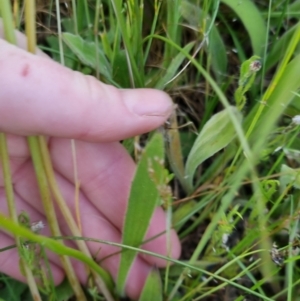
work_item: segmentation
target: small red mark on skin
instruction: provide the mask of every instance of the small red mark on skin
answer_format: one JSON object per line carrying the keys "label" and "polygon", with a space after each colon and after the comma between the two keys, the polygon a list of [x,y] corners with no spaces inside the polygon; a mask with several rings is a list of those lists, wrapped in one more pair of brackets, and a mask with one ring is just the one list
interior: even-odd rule
{"label": "small red mark on skin", "polygon": [[24,64],[26,65],[22,68],[21,75],[22,77],[26,77],[29,73],[29,65],[28,64]]}

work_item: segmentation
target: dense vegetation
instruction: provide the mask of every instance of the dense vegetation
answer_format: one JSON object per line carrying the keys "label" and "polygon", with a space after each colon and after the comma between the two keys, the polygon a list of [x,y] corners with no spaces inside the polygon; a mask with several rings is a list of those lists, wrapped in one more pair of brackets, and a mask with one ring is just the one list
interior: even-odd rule
{"label": "dense vegetation", "polygon": [[[166,269],[152,275],[140,300],[300,300],[298,253],[300,243],[298,218],[300,207],[299,146],[299,116],[300,59],[299,52],[300,30],[300,0],[253,1],[249,0],[172,0],[158,1],[85,0],[81,1],[62,1],[59,6],[53,1],[38,1],[36,17],[39,46],[54,59],[75,70],[93,75],[102,81],[122,88],[143,87],[162,89],[170,94],[177,106],[168,124],[156,133],[130,139],[122,142],[138,163],[138,171],[132,187],[143,187],[150,182],[146,191],[131,189],[142,194],[154,195],[149,211],[136,209],[129,212],[125,224],[123,244],[125,248],[133,242],[143,240],[143,233],[135,233],[136,220],[144,220],[146,227],[158,198],[166,210],[171,224],[177,229],[183,244],[182,258]],[[31,300],[28,288],[3,275],[0,281],[0,300]],[[76,257],[54,241],[32,234],[0,216],[0,226],[44,246]],[[73,296],[72,290],[66,282],[54,289],[50,284],[41,294],[64,301]],[[118,285],[126,278],[134,252],[124,252],[122,271]],[[17,26],[22,31],[24,27],[23,9],[13,11]],[[92,300],[104,300],[90,290],[85,293]],[[154,175],[149,174],[148,158],[153,160]],[[133,205],[140,196],[132,193],[129,200]],[[164,167],[152,158],[166,158]],[[147,290],[157,293],[150,299]],[[139,148],[147,145],[141,157]],[[167,186],[172,187],[172,195],[168,192]]]}

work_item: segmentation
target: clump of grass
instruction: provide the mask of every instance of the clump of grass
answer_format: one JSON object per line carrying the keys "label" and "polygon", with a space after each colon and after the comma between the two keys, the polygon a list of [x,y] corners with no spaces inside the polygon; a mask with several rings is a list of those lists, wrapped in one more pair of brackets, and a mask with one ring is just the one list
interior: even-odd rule
{"label": "clump of grass", "polygon": [[[63,30],[46,37],[42,48],[68,67],[93,75],[105,82],[122,88],[149,87],[166,90],[173,98],[178,107],[164,132],[165,147],[160,134],[150,135],[144,157],[139,160],[137,175],[132,187],[122,247],[133,252],[123,252],[117,287],[121,293],[130,265],[137,252],[145,252],[139,248],[145,229],[136,234],[135,219],[144,220],[146,227],[158,198],[168,211],[168,224],[177,229],[183,242],[183,257],[178,261],[167,259],[174,265],[161,272],[164,286],[160,284],[158,273],[154,272],[150,277],[140,300],[149,300],[151,289],[156,291],[155,300],[213,300],[221,296],[227,300],[297,300],[299,279],[297,264],[299,243],[298,235],[299,195],[299,104],[299,63],[298,49],[300,34],[298,1],[283,2],[274,0],[258,4],[251,1],[236,2],[232,0],[214,1],[128,1],[112,0],[108,1],[75,1],[61,14],[55,5],[46,6],[45,25],[49,26],[53,20],[53,11],[60,20]],[[1,216],[0,225],[18,236],[23,236],[61,254],[75,256],[85,261],[93,269],[98,269],[82,253],[70,250],[49,239],[39,237],[18,227],[15,223],[6,221]],[[153,196],[146,211],[136,210],[135,200],[145,194]],[[141,141],[138,137],[122,142],[133,156],[137,153],[135,146]],[[154,157],[164,158],[165,151],[168,171]],[[164,193],[170,184],[173,189],[174,199]],[[149,191],[136,189],[146,183]],[[51,180],[51,167],[46,176]],[[55,189],[55,183],[51,183],[51,189]],[[73,239],[80,236],[75,233]],[[127,233],[135,233],[132,237]]]}

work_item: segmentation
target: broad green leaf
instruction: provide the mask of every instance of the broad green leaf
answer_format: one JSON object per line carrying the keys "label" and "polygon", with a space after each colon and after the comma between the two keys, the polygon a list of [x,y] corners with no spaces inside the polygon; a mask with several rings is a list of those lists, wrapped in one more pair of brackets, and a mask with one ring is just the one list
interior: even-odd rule
{"label": "broad green leaf", "polygon": [[119,84],[122,88],[129,88],[131,87],[130,78],[130,73],[128,69],[128,66],[126,56],[126,52],[123,50],[119,50],[116,54],[113,61],[113,80]]}
{"label": "broad green leaf", "polygon": [[267,30],[266,25],[259,9],[257,8],[252,0],[222,0],[223,3],[227,5],[235,12],[242,22],[246,29],[249,35],[252,45],[253,53],[257,55],[262,55],[264,50]]}
{"label": "broad green leaf", "polygon": [[60,301],[69,300],[74,294],[72,287],[70,285],[68,280],[66,278],[61,284],[56,287],[55,286],[56,299],[57,297],[56,301]]}
{"label": "broad green leaf", "polygon": [[[88,66],[96,70],[98,64],[100,65],[98,67],[101,74],[109,80],[111,80],[111,69],[109,64],[102,50],[98,46],[96,54],[96,46],[94,42],[88,42],[84,40],[79,36],[68,33],[63,33],[62,35],[64,41],[67,45],[74,53],[83,64]],[[97,55],[98,57],[98,63],[97,61]]]}
{"label": "broad green leaf", "polygon": [[[155,133],[146,147],[138,164],[135,176],[133,180],[130,195],[123,228],[123,237],[122,244],[132,246],[139,247],[143,241],[151,218],[155,208],[157,207],[160,197],[157,185],[161,182],[164,176],[164,170],[162,165],[162,161],[164,158],[164,145],[162,135],[159,133]],[[123,295],[126,281],[130,268],[137,254],[136,252],[128,250],[122,252],[120,266],[117,281],[117,288],[119,293]]]}
{"label": "broad green leaf", "polygon": [[[59,46],[58,37],[56,36],[50,36],[46,38],[47,42],[51,48],[51,58],[58,62],[61,63],[61,59],[59,50]],[[78,59],[74,53],[69,49],[65,49],[64,52],[64,65],[69,68],[71,69],[75,69],[78,64]]]}
{"label": "broad green leaf", "polygon": [[148,276],[142,292],[139,301],[163,301],[162,296],[163,294],[162,289],[162,285],[160,275],[157,269],[152,269]]}
{"label": "broad green leaf", "polygon": [[6,285],[2,285],[4,286],[0,288],[0,296],[4,299],[0,299],[0,300],[4,300],[17,301],[22,300],[22,295],[27,288],[27,285],[14,279],[3,276],[4,277],[0,277],[1,282],[2,282]]}
{"label": "broad green leaf", "polygon": [[[183,60],[187,58],[180,52],[172,60],[169,66],[166,71],[164,76],[159,80],[155,86],[155,88],[159,89],[163,89],[166,84],[169,81],[174,77],[179,68],[182,64]],[[190,43],[186,45],[183,49],[187,52],[189,53],[193,46],[194,46],[195,42],[190,42]]]}
{"label": "broad green leaf", "polygon": [[64,18],[61,23],[62,23],[62,26],[64,30],[65,31],[69,33],[75,34],[74,30],[75,28],[74,23],[74,19],[72,18]]}
{"label": "broad green leaf", "polygon": [[242,115],[236,107],[230,106],[228,110],[224,110],[214,115],[204,126],[202,130],[196,140],[189,154],[187,161],[185,170],[186,172],[186,176],[191,187],[195,171],[200,164],[208,158],[212,156],[217,152],[225,147],[234,139],[236,135],[234,127],[230,119],[229,114],[229,109],[234,115],[241,124],[242,119]]}

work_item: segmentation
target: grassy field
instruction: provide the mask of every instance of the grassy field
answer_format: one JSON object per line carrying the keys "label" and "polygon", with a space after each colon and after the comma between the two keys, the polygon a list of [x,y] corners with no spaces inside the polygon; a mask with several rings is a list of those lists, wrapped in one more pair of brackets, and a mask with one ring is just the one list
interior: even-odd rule
{"label": "grassy field", "polygon": [[[22,1],[14,1],[14,10],[4,12],[4,3],[0,11],[3,20],[12,12],[18,29],[24,31],[24,22],[35,22],[39,47],[57,61],[75,70],[92,75],[104,82],[122,88],[144,87],[160,89],[169,93],[177,107],[167,125],[155,133],[122,141],[137,163],[138,167],[132,191],[156,196],[150,203],[156,205],[158,198],[166,210],[170,227],[177,229],[183,245],[182,257],[167,268],[151,275],[140,301],[174,300],[178,301],[199,300],[279,300],[300,301],[300,272],[298,263],[300,243],[299,231],[300,163],[299,141],[300,105],[299,92],[300,82],[300,22],[300,0],[294,0],[221,0],[149,0],[131,1],[111,0],[77,1],[62,1],[37,1],[36,12],[28,7],[27,21],[24,15]],[[58,253],[76,257],[96,270],[97,265],[81,251],[73,252],[52,239],[41,237],[0,216],[0,226],[22,237],[17,246],[28,240]],[[151,205],[148,210],[131,210],[125,222],[122,247],[132,249],[131,241],[143,241],[144,234],[133,231],[137,220],[143,220],[146,228],[152,213]],[[18,301],[31,300],[29,287],[3,275],[0,279],[0,300]],[[65,282],[55,289],[49,282],[40,293],[43,300],[73,300],[73,289]],[[117,287],[123,285],[135,252],[123,252]],[[147,158],[165,158],[165,166],[157,164],[153,167],[156,180],[145,191],[133,189],[152,181],[147,164]],[[88,300],[107,300],[90,289],[84,291]],[[135,207],[139,195],[131,193],[129,202]],[[172,195],[163,193],[167,187],[172,187]],[[145,147],[145,151],[140,159],[139,146]],[[33,149],[39,146],[31,139]],[[97,271],[106,279],[105,271]]]}

